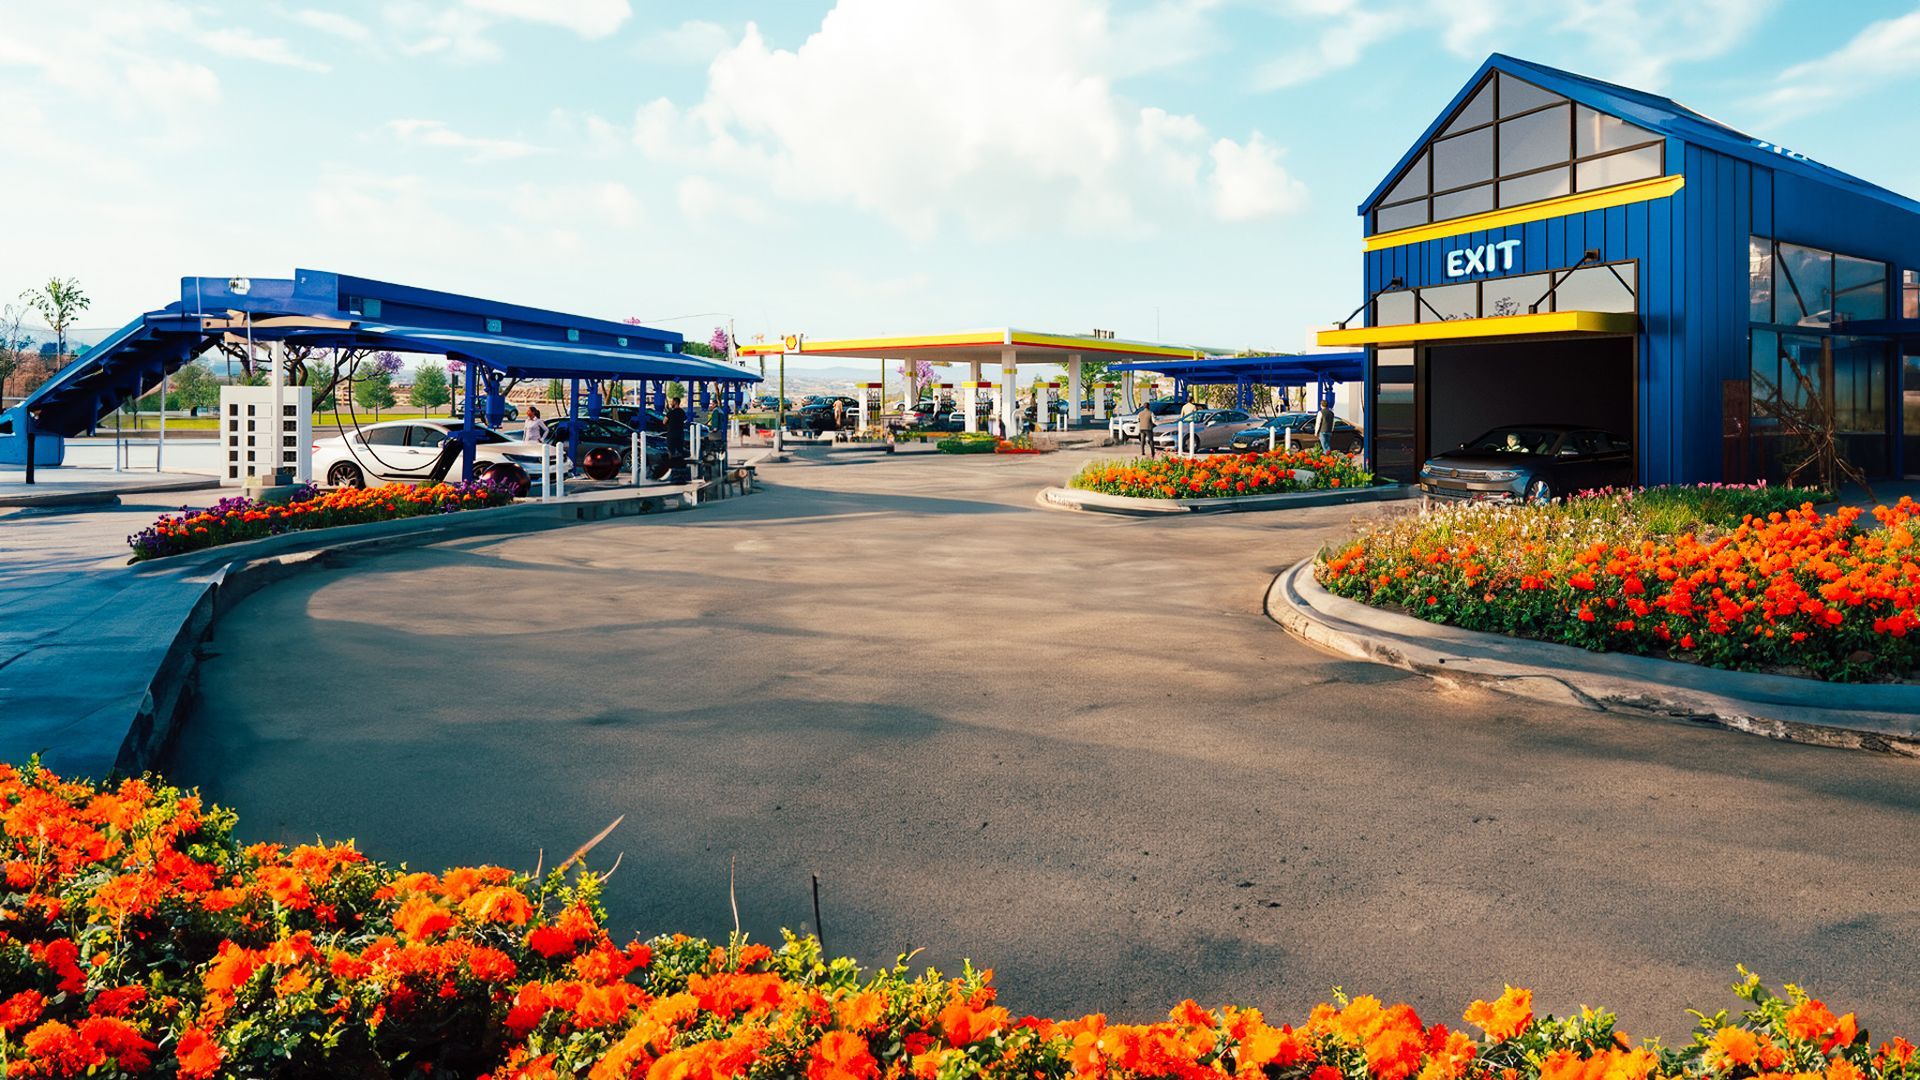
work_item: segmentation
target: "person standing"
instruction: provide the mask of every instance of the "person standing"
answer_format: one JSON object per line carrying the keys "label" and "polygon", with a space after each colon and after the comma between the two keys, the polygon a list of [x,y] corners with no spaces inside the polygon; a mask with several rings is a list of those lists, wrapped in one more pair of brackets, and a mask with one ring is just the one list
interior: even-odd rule
{"label": "person standing", "polygon": [[537,406],[528,406],[528,418],[523,429],[522,440],[530,443],[539,444],[545,441],[547,433],[547,426]]}
{"label": "person standing", "polygon": [[666,434],[669,469],[682,470],[686,467],[688,444],[688,424],[687,415],[681,404],[681,397],[673,396],[669,398],[663,422]]}
{"label": "person standing", "polygon": [[1150,458],[1155,456],[1156,448],[1154,441],[1155,416],[1149,406],[1142,404],[1136,416],[1142,455]]}
{"label": "person standing", "polygon": [[1193,398],[1189,397],[1182,406],[1181,415],[1182,421],[1192,416],[1198,409],[1197,403]]}
{"label": "person standing", "polygon": [[844,430],[845,426],[846,404],[843,398],[835,398],[832,407],[832,412],[835,430]]}
{"label": "person standing", "polygon": [[1323,397],[1316,417],[1314,430],[1320,449],[1323,453],[1329,451],[1335,422],[1331,398]]}

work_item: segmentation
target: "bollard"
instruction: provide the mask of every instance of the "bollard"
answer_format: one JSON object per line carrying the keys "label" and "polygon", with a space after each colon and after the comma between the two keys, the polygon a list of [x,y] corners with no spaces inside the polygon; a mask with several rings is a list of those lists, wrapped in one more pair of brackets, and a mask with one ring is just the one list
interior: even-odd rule
{"label": "bollard", "polygon": [[1286,452],[1293,453],[1293,429],[1289,427],[1286,431],[1285,444]]}
{"label": "bollard", "polygon": [[1276,449],[1277,429],[1269,427],[1269,442],[1268,453],[1272,453]]}
{"label": "bollard", "polygon": [[540,486],[540,501],[545,502],[551,499],[551,483],[548,456],[549,447],[543,441],[540,445],[540,474],[539,478]]}
{"label": "bollard", "polygon": [[636,430],[631,435],[630,463],[632,471],[631,485],[637,486],[641,483],[644,470],[644,459],[642,453],[642,442],[640,433]]}

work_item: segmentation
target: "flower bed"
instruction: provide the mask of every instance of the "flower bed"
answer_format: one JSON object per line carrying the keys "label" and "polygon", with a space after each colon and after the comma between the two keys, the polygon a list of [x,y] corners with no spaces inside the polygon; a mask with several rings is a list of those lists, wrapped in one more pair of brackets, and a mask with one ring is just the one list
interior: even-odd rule
{"label": "flower bed", "polygon": [[321,491],[311,488],[284,506],[242,497],[226,497],[210,508],[165,516],[127,539],[135,562],[174,555],[282,533],[506,505],[514,499],[508,488],[483,481],[422,487],[396,483],[376,488]]}
{"label": "flower bed", "polygon": [[1821,513],[1798,492],[1751,488],[1708,488],[1593,493],[1548,506],[1460,506],[1389,522],[1322,553],[1316,577],[1335,594],[1465,628],[1742,670],[1772,671],[1844,682],[1909,678],[1920,672],[1919,559],[1912,534],[1920,506],[1908,498],[1864,516],[1852,507]]}
{"label": "flower bed", "polygon": [[942,438],[935,445],[940,453],[957,454],[994,453],[999,441],[993,434],[982,432],[952,434]]}
{"label": "flower bed", "polygon": [[[1149,498],[1205,498],[1372,486],[1375,478],[1345,455],[1311,448],[1235,455],[1169,456],[1090,462],[1068,482],[1072,488],[1122,496]],[[1312,479],[1303,482],[1296,476],[1296,469],[1312,473]]]}
{"label": "flower bed", "polygon": [[13,1077],[462,1077],[690,1080],[791,1077],[812,1080],[1051,1080],[1144,1077],[1280,1080],[1731,1080],[1759,1076],[1813,1080],[1917,1080],[1913,1046],[1899,1037],[1873,1045],[1852,1012],[1842,1016],[1793,987],[1777,997],[1750,975],[1734,987],[1746,1008],[1702,1018],[1690,1044],[1633,1046],[1602,1010],[1564,1019],[1535,1015],[1529,991],[1514,989],[1467,1007],[1461,1019],[1480,1034],[1424,1022],[1411,1007],[1337,995],[1297,1024],[1272,1024],[1256,1009],[1180,1003],[1163,1023],[1123,1024],[1097,1014],[1066,1021],[1016,1016],[997,1004],[989,973],[968,968],[955,980],[898,966],[867,973],[850,960],[825,958],[816,939],[789,935],[778,950],[736,939],[721,947],[679,934],[617,944],[603,924],[600,878],[565,864],[537,879],[496,866],[405,873],[368,860],[349,845],[239,845],[232,814],[148,778],[106,789],[63,780],[33,764],[0,772],[0,1068]]}

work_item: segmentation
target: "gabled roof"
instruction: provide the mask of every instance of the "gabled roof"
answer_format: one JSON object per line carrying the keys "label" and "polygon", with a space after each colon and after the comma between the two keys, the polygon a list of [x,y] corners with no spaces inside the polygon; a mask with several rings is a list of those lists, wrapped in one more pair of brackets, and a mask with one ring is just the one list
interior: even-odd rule
{"label": "gabled roof", "polygon": [[1778,171],[1791,173],[1875,199],[1910,213],[1920,213],[1920,202],[1747,134],[1661,96],[1497,53],[1491,55],[1448,103],[1357,208],[1363,216],[1384,194],[1491,72],[1500,70],[1582,104],[1661,134]]}

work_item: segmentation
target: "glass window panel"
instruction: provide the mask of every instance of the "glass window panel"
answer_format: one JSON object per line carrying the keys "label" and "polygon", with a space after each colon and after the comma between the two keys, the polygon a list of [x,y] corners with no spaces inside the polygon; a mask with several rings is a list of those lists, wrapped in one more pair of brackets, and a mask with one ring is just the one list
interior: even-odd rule
{"label": "glass window panel", "polygon": [[1879,434],[1887,428],[1886,396],[1884,390],[1889,364],[1890,344],[1878,339],[1838,336],[1832,339],[1835,390],[1835,426],[1839,431]]}
{"label": "glass window panel", "polygon": [[1428,194],[1427,154],[1423,151],[1409,167],[1398,183],[1389,191],[1382,201],[1388,203],[1398,203],[1414,197]]}
{"label": "glass window panel", "polygon": [[1458,116],[1443,130],[1442,135],[1455,133],[1472,127],[1490,122],[1494,119],[1494,114],[1492,81],[1490,78],[1463,107]]}
{"label": "glass window panel", "polygon": [[1815,326],[1828,325],[1832,320],[1832,255],[1828,252],[1791,244],[1777,244],[1775,321],[1784,324]]}
{"label": "glass window panel", "polygon": [[1651,132],[1613,116],[1580,105],[1576,114],[1576,154],[1583,157],[1654,141],[1659,137]]}
{"label": "glass window panel", "polygon": [[1749,250],[1750,272],[1750,321],[1763,323],[1772,322],[1772,302],[1774,285],[1772,240],[1761,237],[1750,237]]}
{"label": "glass window panel", "polygon": [[1418,321],[1415,314],[1416,304],[1414,294],[1410,289],[1379,294],[1375,301],[1375,318],[1372,326],[1408,325]]}
{"label": "glass window panel", "polygon": [[1437,197],[1433,201],[1434,220],[1440,221],[1493,209],[1493,185],[1487,184]]}
{"label": "glass window panel", "polygon": [[1578,163],[1577,168],[1577,190],[1587,191],[1662,175],[1662,146],[1656,145]]}
{"label": "glass window panel", "polygon": [[[1483,284],[1482,313],[1487,316],[1503,316],[1529,313],[1530,306],[1545,295],[1550,285],[1549,276],[1544,273],[1486,280]],[[1550,305],[1541,308],[1548,311]]]}
{"label": "glass window panel", "polygon": [[[1904,270],[1902,274],[1902,298],[1901,317],[1907,319],[1920,319],[1920,271]],[[1920,434],[1920,428],[1910,429]]]}
{"label": "glass window panel", "polygon": [[1432,146],[1433,162],[1433,183],[1437,192],[1493,179],[1493,128],[1485,128],[1468,134],[1436,141]]}
{"label": "glass window panel", "polygon": [[363,442],[368,445],[397,447],[404,446],[407,434],[407,425],[398,425],[390,427],[367,428],[363,432]]}
{"label": "glass window panel", "polygon": [[1498,75],[1500,94],[1499,109],[1501,117],[1508,117],[1524,111],[1562,101],[1563,98],[1502,72]]}
{"label": "glass window panel", "polygon": [[1478,285],[1471,283],[1453,285],[1428,287],[1419,291],[1423,302],[1419,313],[1421,322],[1448,321],[1478,317]]}
{"label": "glass window panel", "polygon": [[1780,387],[1780,362],[1778,336],[1774,331],[1754,330],[1750,336],[1750,386],[1751,410],[1756,426],[1774,427]]}
{"label": "glass window panel", "polygon": [[1499,126],[1499,173],[1504,176],[1531,170],[1567,160],[1570,152],[1570,107],[1563,105],[1502,122]]}
{"label": "glass window panel", "polygon": [[1500,206],[1507,207],[1569,194],[1571,190],[1570,169],[1564,167],[1501,181],[1499,186]]}
{"label": "glass window panel", "polygon": [[1634,264],[1618,264],[1611,266],[1586,267],[1561,276],[1561,282],[1555,293],[1554,309],[1562,311],[1578,310],[1613,312],[1631,312],[1636,310],[1634,293],[1635,269]]}
{"label": "glass window panel", "polygon": [[1836,255],[1834,262],[1835,321],[1887,318],[1886,263],[1842,255]]}
{"label": "glass window panel", "polygon": [[1782,401],[1786,406],[1805,409],[1811,397],[1822,393],[1823,360],[1821,338],[1796,335],[1780,335],[1778,351],[1781,359],[1779,373]]}
{"label": "glass window panel", "polygon": [[1414,202],[1391,207],[1381,207],[1375,211],[1375,230],[1381,232],[1428,223],[1428,204],[1424,198]]}

